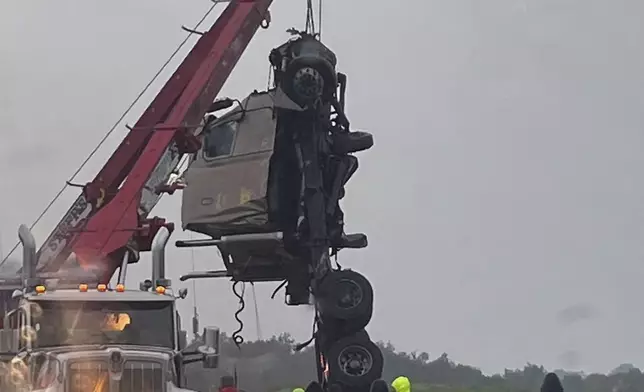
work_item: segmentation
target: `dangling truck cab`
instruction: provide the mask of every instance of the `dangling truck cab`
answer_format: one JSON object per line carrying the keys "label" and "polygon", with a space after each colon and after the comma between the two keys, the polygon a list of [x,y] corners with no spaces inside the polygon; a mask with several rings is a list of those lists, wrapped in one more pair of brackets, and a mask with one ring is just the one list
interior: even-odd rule
{"label": "dangling truck cab", "polygon": [[165,226],[157,233],[153,243],[153,279],[142,282],[137,290],[129,290],[125,288],[124,270],[119,276],[119,283],[113,288],[103,284],[94,284],[90,276],[36,278],[35,267],[36,253],[35,240],[26,226],[21,226],[19,236],[23,246],[23,266],[22,289],[15,291],[12,297],[18,300],[19,306],[5,315],[0,340],[0,350],[5,358],[0,385],[2,391],[27,390],[49,392],[126,392],[191,391],[185,388],[184,364],[202,361],[205,368],[217,368],[219,359],[219,329],[205,327],[203,334],[204,345],[191,352],[186,351],[186,335],[181,329],[176,303],[177,298],[185,298],[187,290],[181,290],[175,295],[171,288],[170,281],[164,277],[164,249],[171,232]]}

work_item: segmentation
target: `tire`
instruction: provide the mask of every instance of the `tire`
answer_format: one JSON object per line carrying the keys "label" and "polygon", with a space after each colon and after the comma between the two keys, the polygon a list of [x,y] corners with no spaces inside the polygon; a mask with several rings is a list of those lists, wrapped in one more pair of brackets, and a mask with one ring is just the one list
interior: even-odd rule
{"label": "tire", "polygon": [[370,336],[366,330],[364,329],[363,329],[355,333],[355,337],[359,339],[366,340],[370,340]]}
{"label": "tire", "polygon": [[373,289],[368,279],[359,273],[351,270],[331,271],[320,284],[318,295],[318,301],[321,317],[328,319],[335,319],[350,322],[355,320],[359,325],[358,327],[352,326],[355,331],[363,328],[367,325],[371,318],[373,310]]}
{"label": "tire", "polygon": [[372,317],[373,311],[373,307],[370,307],[366,313],[361,316],[361,317],[345,321],[344,320],[342,331],[344,335],[350,335],[364,331],[365,334],[364,328],[368,325]]}
{"label": "tire", "polygon": [[329,339],[338,340],[344,337],[360,333],[365,333],[364,329],[368,324],[370,322],[372,314],[372,309],[366,314],[361,317],[348,320],[341,320],[321,315],[322,327],[321,327],[329,337]]}
{"label": "tire", "polygon": [[329,382],[334,383],[338,383],[351,388],[363,388],[368,389],[374,381],[381,378],[383,369],[383,356],[379,348],[372,341],[365,337],[365,332],[340,339],[331,346],[326,356],[329,366]]}

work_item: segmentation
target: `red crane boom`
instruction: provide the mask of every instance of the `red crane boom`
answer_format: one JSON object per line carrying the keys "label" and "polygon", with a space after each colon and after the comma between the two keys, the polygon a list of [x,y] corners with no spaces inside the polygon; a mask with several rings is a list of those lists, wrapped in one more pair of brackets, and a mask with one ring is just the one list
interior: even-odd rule
{"label": "red crane boom", "polygon": [[71,254],[75,253],[80,263],[99,267],[104,281],[110,279],[120,264],[128,248],[137,251],[149,251],[152,240],[158,229],[164,225],[172,227],[165,219],[156,217],[148,219],[149,212],[159,200],[163,186],[183,155],[198,151],[200,145],[193,132],[220,91],[257,29],[270,21],[268,9],[273,0],[232,0],[210,29],[202,36],[96,176],[94,180],[84,186],[82,193],[44,243],[38,254],[38,271],[56,272]]}

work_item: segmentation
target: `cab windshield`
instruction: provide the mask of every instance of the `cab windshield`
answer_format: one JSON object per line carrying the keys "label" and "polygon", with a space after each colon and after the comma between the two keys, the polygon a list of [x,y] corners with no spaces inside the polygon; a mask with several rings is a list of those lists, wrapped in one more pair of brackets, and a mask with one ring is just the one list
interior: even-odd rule
{"label": "cab windshield", "polygon": [[38,311],[32,312],[32,325],[35,331],[35,347],[44,347],[95,344],[123,344],[146,345],[167,348],[174,348],[174,323],[172,302],[159,301],[147,302],[78,301],[50,301],[38,301]]}

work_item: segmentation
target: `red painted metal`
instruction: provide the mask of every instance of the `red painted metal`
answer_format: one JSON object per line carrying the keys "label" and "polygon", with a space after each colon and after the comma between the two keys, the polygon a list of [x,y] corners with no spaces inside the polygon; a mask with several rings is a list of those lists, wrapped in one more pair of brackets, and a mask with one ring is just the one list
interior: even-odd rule
{"label": "red painted metal", "polygon": [[[273,0],[232,0],[209,31],[203,35],[119,146],[93,181],[85,186],[83,193],[43,246],[44,249],[56,233],[65,236],[65,240],[54,256],[43,256],[43,251],[39,252],[39,270],[57,270],[73,250],[80,261],[100,267],[104,272],[104,279],[109,279],[117,268],[127,245],[146,252],[156,231],[167,223],[161,218],[146,219],[148,211],[138,211],[144,186],[168,149],[175,145],[180,154],[194,152],[199,145],[192,135],[194,124],[199,124],[208,108],[214,100],[263,20],[268,20],[268,8]],[[82,222],[70,225],[68,215],[89,202],[93,209]]]}

